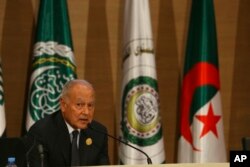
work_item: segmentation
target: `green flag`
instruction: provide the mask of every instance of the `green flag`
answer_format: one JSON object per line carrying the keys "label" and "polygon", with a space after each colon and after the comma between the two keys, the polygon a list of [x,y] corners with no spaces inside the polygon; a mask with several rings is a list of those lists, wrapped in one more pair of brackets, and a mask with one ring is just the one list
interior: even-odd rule
{"label": "green flag", "polygon": [[[120,130],[121,139],[145,152],[152,160],[153,164],[157,164],[165,162],[165,154],[161,123],[159,107],[159,100],[155,61],[154,48],[151,29],[151,24],[149,4],[148,0],[125,0],[124,27],[124,37],[122,65],[123,70],[121,111]],[[120,143],[119,148],[119,153],[120,163],[125,164],[147,164],[147,157],[137,150]]]}
{"label": "green flag", "polygon": [[217,46],[216,31],[213,0],[193,0],[192,5],[187,44],[182,86],[181,105],[181,121],[180,131],[181,135],[179,140],[178,155],[178,162],[195,162],[199,163],[212,162],[226,162],[226,156],[224,139],[223,122],[221,107],[221,101],[220,88],[219,73],[217,51]]}
{"label": "green flag", "polygon": [[30,82],[28,105],[28,109],[26,123],[26,130],[28,130],[32,124],[38,120],[59,110],[59,103],[60,93],[64,84],[68,81],[76,78],[76,64],[75,66],[73,51],[71,35],[70,24],[68,15],[67,2],[66,0],[41,0],[40,3],[38,19],[37,23],[36,36],[34,47],[32,66],[32,72]]}
{"label": "green flag", "polygon": [[5,136],[6,126],[5,108],[4,98],[3,83],[2,70],[1,63],[1,59],[0,62],[0,137],[4,137]]}

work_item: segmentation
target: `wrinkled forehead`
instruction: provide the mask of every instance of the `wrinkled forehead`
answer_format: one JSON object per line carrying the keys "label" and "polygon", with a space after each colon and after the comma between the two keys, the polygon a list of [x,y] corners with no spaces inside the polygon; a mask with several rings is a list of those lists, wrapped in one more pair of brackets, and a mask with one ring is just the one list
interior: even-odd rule
{"label": "wrinkled forehead", "polygon": [[78,93],[76,92],[80,91],[86,94],[92,94],[92,96],[95,96],[95,91],[92,85],[88,82],[84,80],[72,80],[68,82],[67,82],[63,88],[61,95],[62,98],[64,98],[68,96],[70,95],[68,94],[74,93]]}

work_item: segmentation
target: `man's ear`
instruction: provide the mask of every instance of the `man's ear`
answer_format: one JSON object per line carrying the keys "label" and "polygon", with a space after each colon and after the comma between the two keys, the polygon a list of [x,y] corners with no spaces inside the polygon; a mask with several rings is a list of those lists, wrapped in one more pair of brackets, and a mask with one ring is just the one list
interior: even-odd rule
{"label": "man's ear", "polygon": [[62,112],[64,112],[66,107],[66,104],[63,98],[60,98],[59,102],[60,104],[60,108]]}

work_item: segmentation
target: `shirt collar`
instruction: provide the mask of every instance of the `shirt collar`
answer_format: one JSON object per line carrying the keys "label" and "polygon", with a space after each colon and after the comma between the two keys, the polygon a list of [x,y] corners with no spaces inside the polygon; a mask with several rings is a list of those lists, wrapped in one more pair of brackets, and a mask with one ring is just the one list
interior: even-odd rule
{"label": "shirt collar", "polygon": [[69,134],[71,134],[74,130],[78,130],[79,134],[80,132],[80,130],[78,129],[74,129],[71,125],[66,122],[68,121],[65,121]]}

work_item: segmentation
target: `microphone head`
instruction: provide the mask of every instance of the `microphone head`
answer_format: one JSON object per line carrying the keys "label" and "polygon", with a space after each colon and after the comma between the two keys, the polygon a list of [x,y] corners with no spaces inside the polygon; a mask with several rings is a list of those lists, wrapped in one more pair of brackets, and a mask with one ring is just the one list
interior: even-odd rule
{"label": "microphone head", "polygon": [[43,154],[44,151],[43,146],[44,145],[40,144],[38,146],[38,150],[40,154]]}

